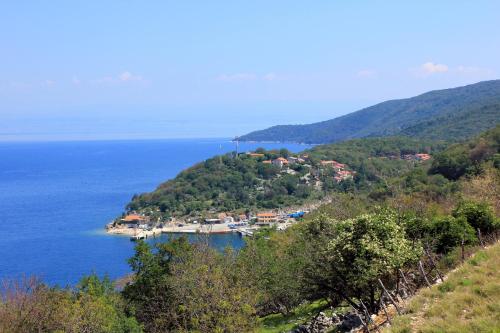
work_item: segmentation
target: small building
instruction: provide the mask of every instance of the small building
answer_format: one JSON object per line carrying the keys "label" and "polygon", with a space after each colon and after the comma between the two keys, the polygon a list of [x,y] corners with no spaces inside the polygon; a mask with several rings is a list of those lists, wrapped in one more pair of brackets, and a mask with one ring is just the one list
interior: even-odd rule
{"label": "small building", "polygon": [[333,160],[328,160],[324,161],[324,160],[320,162],[323,167],[331,167],[335,169],[336,170],[342,170],[345,168],[345,164],[343,164]]}
{"label": "small building", "polygon": [[353,179],[355,172],[353,171],[345,170],[341,170],[337,172],[334,178],[337,182],[339,182],[343,180],[352,179]]}
{"label": "small building", "polygon": [[272,164],[272,161],[270,160],[265,160],[261,163],[266,164]]}
{"label": "small building", "polygon": [[149,217],[144,216],[137,214],[130,214],[124,217],[125,218],[120,219],[119,224],[120,224],[127,227],[132,228],[138,227],[140,225],[146,225],[150,223]]}
{"label": "small building", "polygon": [[207,224],[220,224],[222,222],[221,219],[217,218],[208,218],[204,220],[204,223]]}
{"label": "small building", "polygon": [[231,216],[226,216],[225,218],[224,216],[223,222],[227,224],[232,223],[236,222],[235,221],[233,217]]}
{"label": "small building", "polygon": [[284,166],[287,166],[289,164],[288,160],[282,157],[281,157],[274,159],[272,162],[272,164],[281,168]]}
{"label": "small building", "polygon": [[415,154],[415,157],[417,160],[424,161],[428,160],[432,157],[428,154],[424,153],[418,153],[420,154]]}
{"label": "small building", "polygon": [[247,153],[248,156],[258,158],[263,157],[266,155],[262,153]]}
{"label": "small building", "polygon": [[258,213],[257,216],[257,224],[267,224],[277,222],[277,216],[275,213],[271,212],[264,212],[262,213]]}

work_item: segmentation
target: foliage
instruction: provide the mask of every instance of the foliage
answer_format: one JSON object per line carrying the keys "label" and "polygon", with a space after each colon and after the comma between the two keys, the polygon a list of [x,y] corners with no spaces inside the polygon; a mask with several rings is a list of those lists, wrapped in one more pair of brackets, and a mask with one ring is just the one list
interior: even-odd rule
{"label": "foliage", "polygon": [[494,127],[500,118],[500,80],[482,82],[462,87],[429,92],[412,98],[387,101],[331,120],[305,125],[281,125],[250,133],[239,138],[240,140],[257,141],[297,142],[322,144],[363,137],[401,135],[406,135],[414,137],[447,140],[461,140],[469,138],[485,130]]}
{"label": "foliage", "polygon": [[199,245],[182,260],[173,265],[171,278],[175,305],[182,320],[182,325],[176,330],[182,332],[249,332],[255,327],[257,318],[255,309],[256,301],[256,290],[249,286],[243,275],[239,274],[236,263],[235,253],[229,250],[222,254],[211,248],[207,244]]}
{"label": "foliage", "polygon": [[494,231],[500,227],[500,221],[496,219],[490,206],[484,203],[479,203],[468,201],[463,201],[453,210],[453,216],[457,218],[461,217],[465,219],[471,227],[475,230],[479,229],[483,232],[488,233]]}
{"label": "foliage", "polygon": [[411,242],[406,238],[404,228],[400,225],[398,217],[393,211],[383,210],[378,213],[362,215],[356,218],[342,221],[335,221],[326,216],[319,217],[310,223],[306,228],[306,236],[311,247],[311,260],[305,270],[307,284],[315,288],[315,294],[324,296],[338,303],[345,301],[356,307],[353,298],[360,299],[373,310],[378,309],[378,299],[380,295],[380,287],[377,280],[381,278],[390,281],[390,277],[396,273],[398,269],[414,261],[419,257],[421,250],[419,246],[412,246]]}
{"label": "foliage", "polygon": [[[382,200],[392,193],[387,186],[387,179],[401,175],[418,167],[417,162],[400,159],[402,155],[438,151],[444,148],[445,144],[401,137],[357,139],[336,144],[317,146],[302,153],[310,156],[306,164],[292,166],[296,173],[292,174],[285,173],[275,166],[261,161],[280,156],[289,156],[289,152],[283,149],[279,152],[258,150],[266,156],[257,158],[248,156],[244,154],[236,157],[232,154],[211,158],[180,173],[177,177],[162,184],[153,192],[135,196],[127,206],[128,210],[138,210],[161,220],[173,216],[205,216],[211,212],[220,212],[259,209],[273,209],[297,205],[323,197],[326,193],[351,193],[357,191],[368,193],[375,199]],[[353,180],[345,180],[339,183],[334,178],[333,170],[321,167],[320,161],[332,159],[348,165],[349,169],[356,172]],[[303,176],[320,169],[319,181],[323,184],[322,192],[311,183],[306,183]],[[440,189],[441,184],[438,180],[435,188]]]}
{"label": "foliage", "polygon": [[259,295],[257,308],[260,315],[279,312],[286,315],[304,299],[302,292],[302,285],[300,284],[299,275],[302,269],[303,263],[300,256],[302,250],[294,240],[296,236],[294,229],[289,229],[285,232],[279,233],[275,232],[271,232],[269,236],[261,235],[247,241],[245,247],[240,251],[239,258],[242,275],[246,277],[249,284],[259,291]]}
{"label": "foliage", "polygon": [[477,238],[474,230],[464,217],[460,217],[456,218],[452,216],[444,216],[446,217],[436,218],[432,227],[432,235],[436,242],[436,249],[438,253],[445,253],[464,242],[464,244],[470,244],[475,242]]}
{"label": "foliage", "polygon": [[328,302],[321,300],[311,302],[305,302],[294,308],[292,312],[285,314],[272,314],[262,317],[259,321],[259,326],[256,331],[259,333],[279,333],[291,331],[298,326],[298,323],[306,322],[307,320],[316,315],[321,311],[328,312],[324,309],[328,307]]}
{"label": "foliage", "polygon": [[221,254],[203,244],[190,245],[184,237],[167,243],[158,245],[155,252],[144,242],[139,242],[136,248],[136,253],[130,261],[135,277],[131,284],[126,286],[123,295],[134,307],[139,321],[143,324],[147,332],[189,332],[193,331],[206,332],[246,332],[256,325],[255,306],[255,291],[245,286],[241,275],[237,275],[236,263],[234,254],[230,253]]}
{"label": "foliage", "polygon": [[486,167],[483,173],[479,175],[473,176],[460,181],[461,192],[463,199],[468,200],[487,203],[492,207],[496,216],[500,216],[500,199],[500,168]]}
{"label": "foliage", "polygon": [[100,280],[95,274],[82,279],[80,287],[73,291],[68,289],[50,288],[34,278],[25,279],[21,281],[11,281],[5,282],[1,291],[2,298],[0,304],[0,331],[8,333],[27,332],[107,332],[111,333],[126,332],[143,332],[136,320],[125,311],[125,305],[119,294],[111,288],[108,279]]}
{"label": "foliage", "polygon": [[[321,195],[317,191],[313,191],[302,184],[300,178],[302,174],[282,174],[277,166],[262,163],[262,159],[255,158],[244,155],[237,157],[230,154],[222,156],[217,156],[196,165],[182,172],[174,179],[161,184],[154,192],[142,194],[134,197],[127,207],[130,210],[138,210],[143,211],[150,215],[164,219],[171,216],[203,215],[210,211],[220,211],[218,212],[241,210],[256,208],[274,208],[294,205],[302,203],[307,199],[312,199]],[[266,152],[266,158],[276,156],[276,152]],[[282,150],[281,154],[289,155],[288,151]]]}
{"label": "foliage", "polygon": [[431,167],[430,172],[436,174],[440,174],[449,179],[456,180],[465,175],[475,175],[483,171],[483,164],[488,161],[492,161],[500,151],[500,124],[495,128],[486,132],[477,138],[465,144],[457,144],[436,155]]}

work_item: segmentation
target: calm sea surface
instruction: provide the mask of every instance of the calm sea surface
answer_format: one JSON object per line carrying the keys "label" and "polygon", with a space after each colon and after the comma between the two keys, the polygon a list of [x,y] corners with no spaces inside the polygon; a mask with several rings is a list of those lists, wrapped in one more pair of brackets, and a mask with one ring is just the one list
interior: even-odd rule
{"label": "calm sea surface", "polygon": [[[133,253],[134,244],[127,237],[104,235],[103,226],[120,213],[133,194],[152,190],[161,182],[174,177],[181,170],[216,154],[235,150],[235,145],[226,139],[184,139],[178,140],[116,141],[37,143],[0,143],[0,278],[17,278],[23,275],[37,275],[52,285],[57,284],[62,286],[75,284],[81,276],[92,272],[116,278],[129,273],[127,260]],[[215,248],[222,248],[229,245],[238,248],[244,244],[238,235],[210,235],[210,241]],[[303,145],[286,144],[242,143],[239,151],[245,151],[259,147],[272,148],[285,147],[293,151],[300,151],[308,147]]]}

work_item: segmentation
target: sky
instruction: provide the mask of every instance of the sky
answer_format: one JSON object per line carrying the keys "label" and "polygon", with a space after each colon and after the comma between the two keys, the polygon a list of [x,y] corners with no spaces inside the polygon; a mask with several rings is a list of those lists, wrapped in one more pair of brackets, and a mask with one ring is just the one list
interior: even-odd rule
{"label": "sky", "polygon": [[430,90],[447,88],[500,78],[500,0],[382,1],[320,1],[237,1],[152,1],[109,0],[105,1],[33,1],[17,0],[0,2],[0,141],[135,139],[201,137],[232,137],[273,125],[307,123],[330,119],[385,100],[410,97]]}

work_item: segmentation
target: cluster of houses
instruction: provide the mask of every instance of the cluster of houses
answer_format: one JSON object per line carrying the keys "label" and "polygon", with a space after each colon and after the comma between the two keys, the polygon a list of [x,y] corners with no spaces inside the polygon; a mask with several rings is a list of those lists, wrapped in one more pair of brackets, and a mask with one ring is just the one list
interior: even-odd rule
{"label": "cluster of houses", "polygon": [[334,171],[334,180],[338,182],[340,182],[344,180],[351,179],[353,178],[356,172],[350,170],[346,170],[346,165],[338,162],[334,160],[329,160],[325,161],[320,161],[321,165],[325,168],[332,168]]}
{"label": "cluster of houses", "polygon": [[[408,154],[394,155],[382,156],[378,158],[386,158],[393,160],[397,160],[401,159],[409,161],[426,161],[430,159],[432,155],[425,153],[418,153],[414,154]],[[371,159],[371,158],[372,157],[368,158]]]}
{"label": "cluster of houses", "polygon": [[[282,157],[274,158],[276,159],[263,160],[262,163],[265,164],[271,164],[276,166],[280,168],[283,168],[296,163],[303,164],[305,163],[307,158],[308,158],[308,155],[304,155],[300,157],[295,157],[291,156],[286,158]],[[262,153],[254,153],[250,152],[246,154],[251,157],[260,158],[265,158],[266,155]]]}
{"label": "cluster of houses", "polygon": [[[295,164],[299,164],[310,169],[308,173],[301,178],[305,183],[310,184],[312,183],[321,186],[320,177],[325,171],[329,169],[333,170],[334,179],[338,182],[348,179],[352,179],[356,172],[347,169],[346,165],[333,160],[322,160],[318,166],[314,167],[310,165],[309,156],[305,154],[299,156],[279,157],[270,160],[265,159],[266,155],[262,153],[250,152],[247,155],[254,158],[259,158],[263,164],[271,164],[281,169],[283,172],[292,174],[297,173],[289,167]],[[288,222],[303,216],[305,212],[283,213],[279,214],[274,212],[260,212],[256,214],[237,214],[223,213],[213,214],[212,217],[198,220],[192,220],[188,223],[199,224],[246,224],[251,223],[259,226],[263,226],[273,224],[280,222]],[[155,226],[158,224],[147,216],[139,214],[134,211],[114,222],[120,227],[125,228],[137,228],[146,230]]]}
{"label": "cluster of houses", "polygon": [[[271,164],[277,166],[285,172],[294,174],[294,171],[289,169],[289,167],[295,164],[301,164],[310,168],[311,170],[310,174],[315,178],[318,178],[322,173],[322,171],[331,168],[334,172],[334,181],[339,182],[353,178],[355,174],[355,171],[348,170],[346,165],[333,160],[324,160],[320,161],[320,168],[313,168],[311,165],[307,164],[309,157],[307,154],[298,156],[280,157],[273,159],[261,161],[264,164]],[[265,158],[266,154],[249,152],[247,155],[255,158]],[[304,177],[305,181],[310,181],[309,177]],[[315,180],[319,182],[319,179]]]}
{"label": "cluster of houses", "polygon": [[[268,212],[260,212],[256,214],[247,214],[233,215],[229,213],[220,213],[213,217],[204,219],[200,221],[195,220],[188,223],[193,224],[225,224],[233,229],[242,226],[252,225],[261,227],[274,225],[279,223],[292,222],[304,216],[306,212],[302,211],[299,211],[291,213],[278,213],[270,211]],[[116,221],[114,225],[111,224],[107,227],[129,228],[146,230],[150,230],[154,227],[159,227],[149,217],[135,212],[132,212]],[[184,226],[184,224],[172,221],[172,223],[175,223],[179,226]]]}
{"label": "cluster of houses", "polygon": [[425,161],[430,159],[432,157],[428,154],[424,153],[419,153],[415,154],[408,154],[402,155],[402,159],[407,160]]}

